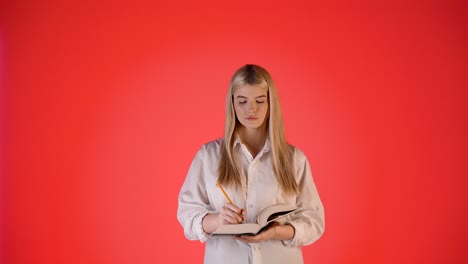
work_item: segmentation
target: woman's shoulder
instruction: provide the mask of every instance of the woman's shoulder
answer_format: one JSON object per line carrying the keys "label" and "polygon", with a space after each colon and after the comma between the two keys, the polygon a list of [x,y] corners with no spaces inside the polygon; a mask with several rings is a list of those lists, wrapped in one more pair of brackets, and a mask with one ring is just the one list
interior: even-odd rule
{"label": "woman's shoulder", "polygon": [[219,138],[205,143],[202,145],[202,147],[207,148],[217,148],[221,147],[222,143],[223,145],[224,140],[223,138]]}
{"label": "woman's shoulder", "polygon": [[202,152],[205,154],[213,154],[218,155],[222,146],[223,143],[224,145],[224,141],[223,138],[219,138],[219,139],[214,140],[204,143],[201,147],[200,152]]}
{"label": "woman's shoulder", "polygon": [[305,154],[301,149],[296,146],[289,144],[288,144],[290,148],[292,154],[294,158],[295,159],[300,161],[301,160],[307,160],[307,158]]}

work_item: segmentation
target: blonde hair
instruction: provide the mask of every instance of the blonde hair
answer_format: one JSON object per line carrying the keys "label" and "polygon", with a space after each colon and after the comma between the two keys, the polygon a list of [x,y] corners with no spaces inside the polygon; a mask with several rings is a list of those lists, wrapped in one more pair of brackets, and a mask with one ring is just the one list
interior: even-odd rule
{"label": "blonde hair", "polygon": [[221,150],[221,158],[218,170],[219,175],[218,180],[223,185],[230,186],[241,187],[241,172],[238,162],[233,154],[233,148],[236,129],[241,125],[236,116],[233,103],[233,98],[234,90],[244,85],[257,85],[263,87],[268,91],[269,109],[267,119],[265,120],[270,141],[273,160],[273,166],[279,185],[286,194],[298,194],[298,186],[294,176],[292,154],[292,148],[287,142],[285,138],[284,125],[280,103],[276,88],[271,76],[265,69],[257,65],[247,64],[236,71],[231,79],[226,100],[226,112],[224,140]]}

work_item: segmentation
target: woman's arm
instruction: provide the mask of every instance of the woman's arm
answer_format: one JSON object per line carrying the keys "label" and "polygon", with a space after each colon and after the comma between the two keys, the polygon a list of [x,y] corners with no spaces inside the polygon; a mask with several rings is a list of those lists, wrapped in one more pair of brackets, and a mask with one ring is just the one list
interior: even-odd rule
{"label": "woman's arm", "polygon": [[294,154],[296,181],[298,182],[299,192],[297,196],[297,207],[303,208],[291,215],[291,219],[284,224],[275,223],[259,234],[255,236],[242,236],[235,238],[248,243],[265,241],[266,240],[282,240],[285,245],[292,246],[302,246],[310,244],[316,241],[323,234],[325,225],[324,220],[324,213],[322,204],[312,178],[310,167],[305,156],[297,147]]}
{"label": "woman's arm", "polygon": [[203,228],[206,233],[211,233],[215,231],[220,225],[227,224],[237,224],[242,223],[245,219],[245,210],[239,208],[233,204],[227,203],[221,208],[219,213],[210,213],[206,215],[203,219]]}
{"label": "woman's arm", "polygon": [[183,185],[179,194],[179,201],[177,215],[179,222],[183,226],[185,236],[191,240],[199,240],[203,242],[207,240],[210,234],[214,231],[222,224],[233,224],[242,223],[245,219],[245,210],[241,209],[233,204],[227,203],[217,212],[213,210],[213,206],[210,202],[206,186],[214,183],[212,176],[207,169],[207,150],[204,145],[198,152],[192,162]]}
{"label": "woman's arm", "polygon": [[311,244],[321,237],[325,228],[325,222],[324,209],[314,182],[308,161],[304,153],[297,148],[295,148],[294,155],[296,170],[296,179],[298,183],[299,191],[297,198],[297,206],[303,209],[293,214],[290,221],[285,222],[295,228],[295,234],[292,239],[282,241],[289,246],[302,246]]}
{"label": "woman's arm", "polygon": [[205,183],[205,171],[203,162],[204,154],[204,146],[197,153],[192,162],[183,185],[180,191],[178,199],[178,205],[177,218],[184,229],[184,233],[187,239],[194,240],[199,240],[203,242],[208,239],[208,234],[203,230],[202,223],[204,217],[211,212]]}
{"label": "woman's arm", "polygon": [[234,237],[235,239],[240,240],[247,243],[257,243],[268,240],[289,240],[293,238],[295,234],[295,230],[294,227],[288,224],[281,225],[281,224],[277,222],[273,222],[269,227],[260,233],[254,236],[244,235]]}

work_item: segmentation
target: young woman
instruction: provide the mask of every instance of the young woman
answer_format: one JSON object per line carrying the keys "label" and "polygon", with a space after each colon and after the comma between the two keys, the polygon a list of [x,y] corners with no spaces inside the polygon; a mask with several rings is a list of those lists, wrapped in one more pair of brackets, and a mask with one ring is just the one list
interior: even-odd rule
{"label": "young woman", "polygon": [[[178,219],[181,224],[188,239],[206,242],[205,253],[205,263],[303,263],[301,247],[315,242],[324,233],[324,210],[312,177],[308,161],[303,152],[287,143],[285,138],[283,120],[278,95],[273,81],[269,73],[258,65],[246,65],[235,72],[230,83],[226,104],[226,121],[224,138],[204,144],[195,156],[179,195]],[[258,212],[263,208],[279,203],[294,205],[302,209],[273,224],[255,236],[209,236],[222,224],[255,223]],[[233,202],[227,200],[217,183],[222,186]]]}

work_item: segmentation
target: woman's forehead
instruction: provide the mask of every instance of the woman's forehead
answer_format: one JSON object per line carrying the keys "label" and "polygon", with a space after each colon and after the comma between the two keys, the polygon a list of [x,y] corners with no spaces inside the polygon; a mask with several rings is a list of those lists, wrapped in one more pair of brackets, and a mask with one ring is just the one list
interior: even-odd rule
{"label": "woman's forehead", "polygon": [[234,95],[238,95],[251,96],[255,97],[261,95],[265,95],[268,93],[268,89],[265,87],[261,85],[252,85],[246,84],[238,87],[234,90]]}

